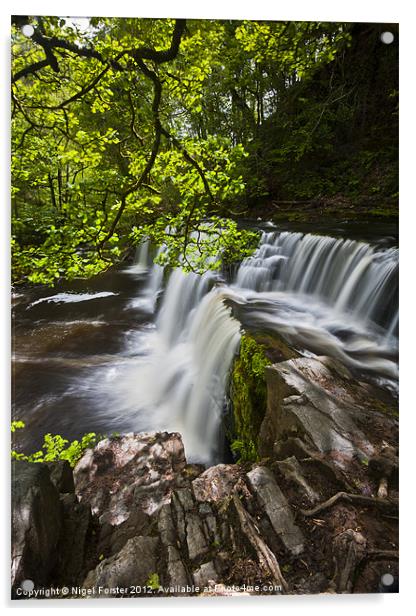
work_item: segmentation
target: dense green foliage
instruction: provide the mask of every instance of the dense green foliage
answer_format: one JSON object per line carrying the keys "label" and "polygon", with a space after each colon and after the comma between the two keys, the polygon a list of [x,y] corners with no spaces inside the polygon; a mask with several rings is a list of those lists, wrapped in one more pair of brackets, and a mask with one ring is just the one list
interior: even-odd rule
{"label": "dense green foliage", "polygon": [[[170,264],[197,271],[220,265],[220,256],[228,263],[242,258],[251,251],[256,238],[249,231],[239,231],[232,218],[256,207],[259,200],[296,198],[309,199],[342,193],[353,197],[365,188],[369,194],[396,194],[397,45],[383,46],[378,37],[383,25],[324,23],[148,19],[92,18],[82,28],[79,21],[50,17],[12,18],[12,188],[13,280],[52,283],[55,279],[91,276],[118,261],[132,245],[146,237],[169,246],[162,258]],[[30,38],[22,34],[21,26],[30,22],[35,31]]]}
{"label": "dense green foliage", "polygon": [[[94,433],[84,434],[81,440],[75,440],[71,442],[59,435],[54,435],[48,434],[44,435],[44,442],[41,450],[29,455],[17,451],[13,449],[11,455],[13,459],[22,460],[35,463],[52,462],[60,460],[67,460],[71,466],[74,467],[83,454],[86,449],[92,448],[103,438]],[[13,421],[11,425],[11,430],[13,434],[17,429],[21,429],[25,427],[24,421]]]}
{"label": "dense green foliage", "polygon": [[233,439],[230,447],[240,461],[254,461],[258,459],[257,444],[260,427],[266,411],[267,399],[267,394],[265,376],[265,367],[271,363],[265,354],[263,346],[259,344],[248,334],[244,334],[241,339],[239,354],[234,362],[231,379],[230,396],[232,404],[233,422]]}

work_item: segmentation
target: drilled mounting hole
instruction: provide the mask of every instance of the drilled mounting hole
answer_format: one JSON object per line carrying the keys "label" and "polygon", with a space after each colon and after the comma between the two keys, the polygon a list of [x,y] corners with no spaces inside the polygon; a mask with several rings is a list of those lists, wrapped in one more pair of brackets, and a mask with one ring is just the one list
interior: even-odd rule
{"label": "drilled mounting hole", "polygon": [[389,31],[386,31],[382,33],[381,32],[380,39],[383,43],[388,45],[392,43],[394,40],[394,35],[393,33]]}

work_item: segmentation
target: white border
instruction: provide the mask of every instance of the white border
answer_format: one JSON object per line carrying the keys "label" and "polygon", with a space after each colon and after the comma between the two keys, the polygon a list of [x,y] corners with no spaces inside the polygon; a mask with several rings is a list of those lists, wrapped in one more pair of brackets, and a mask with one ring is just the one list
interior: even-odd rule
{"label": "white border", "polygon": [[[350,614],[353,610],[361,614],[391,614],[392,610],[404,609],[407,602],[413,603],[414,538],[415,534],[414,511],[414,442],[416,434],[415,425],[415,388],[416,368],[412,340],[415,304],[412,294],[415,284],[415,217],[416,205],[414,181],[415,138],[414,131],[414,84],[415,32],[416,22],[411,0],[345,0],[341,3],[330,0],[275,1],[269,0],[213,0],[195,3],[190,0],[155,0],[151,2],[118,0],[115,4],[88,0],[55,1],[19,0],[12,2],[6,0],[1,7],[1,89],[3,100],[1,117],[3,141],[1,151],[1,171],[2,201],[0,226],[1,234],[0,278],[2,282],[1,325],[0,338],[4,350],[1,374],[2,410],[2,485],[1,530],[4,540],[1,544],[1,603],[8,609],[23,611],[30,609],[36,613],[51,609],[76,609],[78,614],[93,608],[150,610],[155,613],[167,610],[174,613],[192,610],[235,609],[244,613],[257,609],[265,613],[274,613],[279,609],[295,614]],[[67,601],[9,602],[9,563],[8,550],[10,529],[9,464],[8,460],[9,444],[9,298],[8,250],[9,232],[9,38],[11,14],[88,16],[97,15],[155,17],[228,18],[295,20],[400,22],[401,84],[401,111],[400,116],[401,134],[401,208],[400,212],[401,272],[401,420],[400,434],[401,490],[400,595],[344,595],[216,599],[104,600]]]}

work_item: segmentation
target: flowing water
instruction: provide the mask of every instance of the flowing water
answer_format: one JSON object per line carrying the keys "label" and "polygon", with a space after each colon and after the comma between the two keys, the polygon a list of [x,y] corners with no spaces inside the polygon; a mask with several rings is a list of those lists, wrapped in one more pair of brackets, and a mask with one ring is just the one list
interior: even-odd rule
{"label": "flowing water", "polygon": [[397,357],[398,318],[397,289],[398,250],[391,232],[379,234],[369,240],[361,237],[351,239],[345,229],[320,234],[266,227],[262,232],[258,250],[238,267],[231,278],[209,272],[202,276],[175,270],[168,275],[161,266],[153,264],[151,247],[145,241],[139,248],[133,265],[97,277],[92,281],[67,284],[51,293],[33,290],[15,298],[14,337],[14,393],[13,416],[26,422],[27,427],[22,433],[22,446],[28,450],[38,447],[45,432],[60,433],[69,438],[75,438],[87,431],[107,433],[158,429],[179,431],[183,435],[187,455],[190,460],[208,463],[224,459],[222,419],[226,404],[228,380],[233,359],[238,350],[242,330],[277,332],[304,355],[327,354],[337,358],[352,369],[359,379],[373,380],[389,391],[396,391],[398,378]]}

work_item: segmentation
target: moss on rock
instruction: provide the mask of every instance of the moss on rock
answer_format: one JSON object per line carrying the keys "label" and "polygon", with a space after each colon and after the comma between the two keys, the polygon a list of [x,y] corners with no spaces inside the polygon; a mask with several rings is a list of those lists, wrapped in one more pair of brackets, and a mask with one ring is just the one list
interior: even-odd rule
{"label": "moss on rock", "polygon": [[241,339],[239,356],[235,359],[232,373],[230,391],[233,413],[233,424],[231,449],[240,461],[256,461],[258,457],[258,438],[260,427],[266,411],[267,399],[267,394],[265,376],[265,368],[272,363],[266,355],[264,347],[248,334],[244,334]]}

